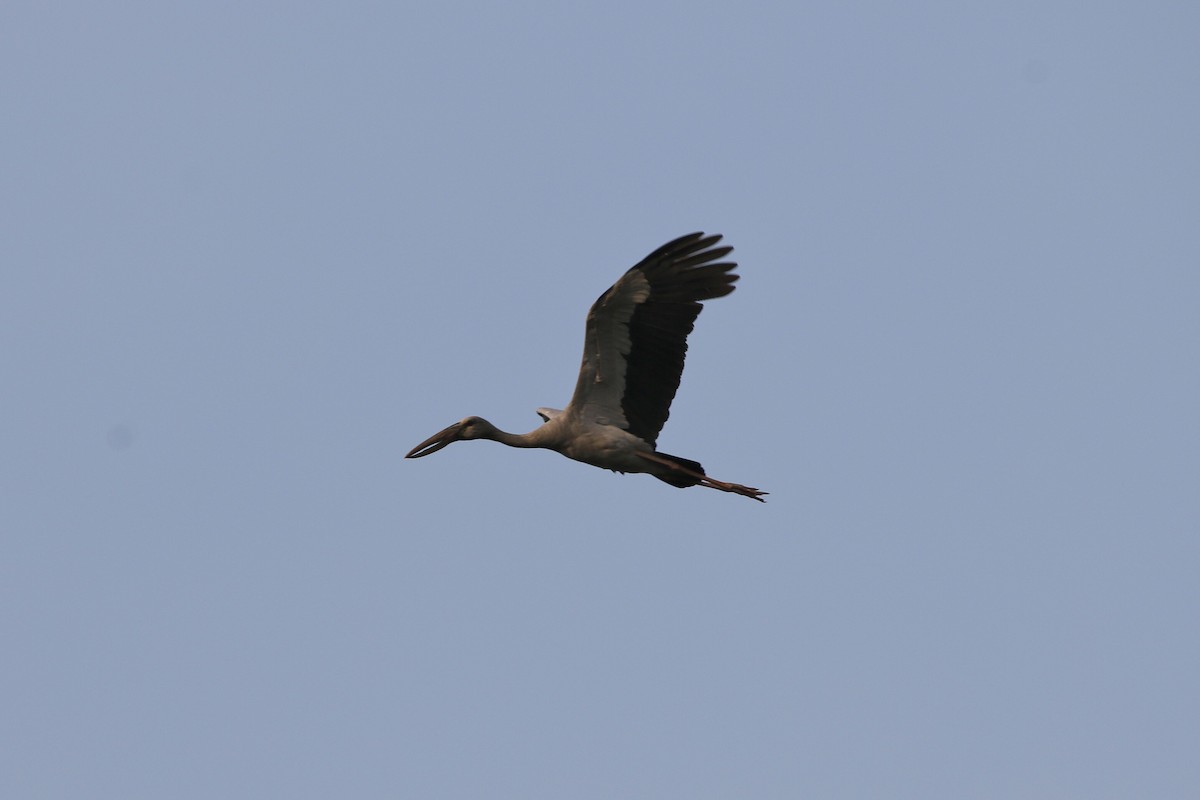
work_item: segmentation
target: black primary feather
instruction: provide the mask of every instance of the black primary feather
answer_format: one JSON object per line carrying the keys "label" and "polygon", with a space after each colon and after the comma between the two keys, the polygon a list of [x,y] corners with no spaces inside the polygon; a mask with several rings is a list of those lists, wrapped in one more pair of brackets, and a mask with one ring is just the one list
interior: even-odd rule
{"label": "black primary feather", "polygon": [[625,384],[622,406],[629,432],[654,445],[669,415],[670,406],[680,383],[687,347],[686,340],[702,307],[701,302],[730,294],[739,276],[731,272],[737,263],[717,261],[732,251],[732,246],[715,247],[723,236],[697,232],[676,239],[657,249],[629,271],[641,271],[650,287],[650,294],[634,311],[628,323],[631,345],[626,361]]}

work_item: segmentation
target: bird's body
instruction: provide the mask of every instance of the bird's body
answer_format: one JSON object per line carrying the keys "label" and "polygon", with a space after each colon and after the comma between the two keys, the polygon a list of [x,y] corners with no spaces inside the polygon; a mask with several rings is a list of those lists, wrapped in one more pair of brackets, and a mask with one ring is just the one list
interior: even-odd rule
{"label": "bird's body", "polygon": [[[561,417],[555,432],[560,440],[566,438],[565,442],[559,441],[554,449],[571,459],[603,468],[625,473],[647,471],[645,462],[638,454],[654,452],[653,448],[643,440],[615,426],[584,421],[580,424],[571,425],[571,417]],[[556,424],[552,422],[542,427],[548,427]]]}
{"label": "bird's body", "polygon": [[648,473],[676,487],[703,485],[761,500],[765,491],[708,478],[700,463],[658,452],[655,445],[680,381],[687,347],[686,340],[701,309],[701,301],[729,295],[738,276],[732,273],[735,263],[718,261],[733,249],[715,246],[722,237],[693,233],[660,247],[632,268],[595,302],[588,314],[583,359],[574,394],[566,409],[538,408],[545,424],[527,434],[506,433],[480,417],[468,417],[427,439],[407,454],[410,459],[425,456],[455,441],[484,438],[512,446],[550,449],[574,460],[623,473]]}

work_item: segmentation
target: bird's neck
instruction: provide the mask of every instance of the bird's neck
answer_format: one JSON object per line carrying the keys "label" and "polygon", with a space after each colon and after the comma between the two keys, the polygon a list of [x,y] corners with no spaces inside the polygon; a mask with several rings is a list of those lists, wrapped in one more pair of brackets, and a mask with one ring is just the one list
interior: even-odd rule
{"label": "bird's neck", "polygon": [[552,447],[552,443],[546,435],[548,425],[544,425],[528,433],[522,434],[509,433],[493,426],[489,432],[488,438],[509,446],[524,448],[541,448]]}

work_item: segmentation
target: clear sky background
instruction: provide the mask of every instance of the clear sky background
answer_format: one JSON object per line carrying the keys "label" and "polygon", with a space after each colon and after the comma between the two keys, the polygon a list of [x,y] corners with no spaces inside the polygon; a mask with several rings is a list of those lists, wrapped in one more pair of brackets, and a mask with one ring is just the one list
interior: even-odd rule
{"label": "clear sky background", "polygon": [[[1194,797],[1200,789],[1200,14],[1193,2],[837,3],[7,3],[0,10],[0,638],[0,796],[8,798],[1094,798]],[[587,307],[620,273],[662,242],[694,230],[724,233],[742,267],[738,292],[705,308],[661,448],[703,462],[713,476],[770,490],[769,503],[598,470],[550,454],[465,442],[418,462],[401,458],[420,439],[470,413],[517,432],[536,426],[535,407],[565,405],[574,384]]]}

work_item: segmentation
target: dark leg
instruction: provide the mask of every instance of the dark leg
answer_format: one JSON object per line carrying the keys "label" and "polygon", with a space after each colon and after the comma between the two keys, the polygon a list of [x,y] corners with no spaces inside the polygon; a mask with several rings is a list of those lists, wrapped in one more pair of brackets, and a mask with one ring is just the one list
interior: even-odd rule
{"label": "dark leg", "polygon": [[749,497],[760,502],[766,502],[761,498],[768,493],[755,488],[721,481],[711,478],[701,472],[697,472],[655,453],[638,452],[637,455],[653,463],[667,468],[674,472],[684,474],[696,479],[700,485],[719,490]]}

